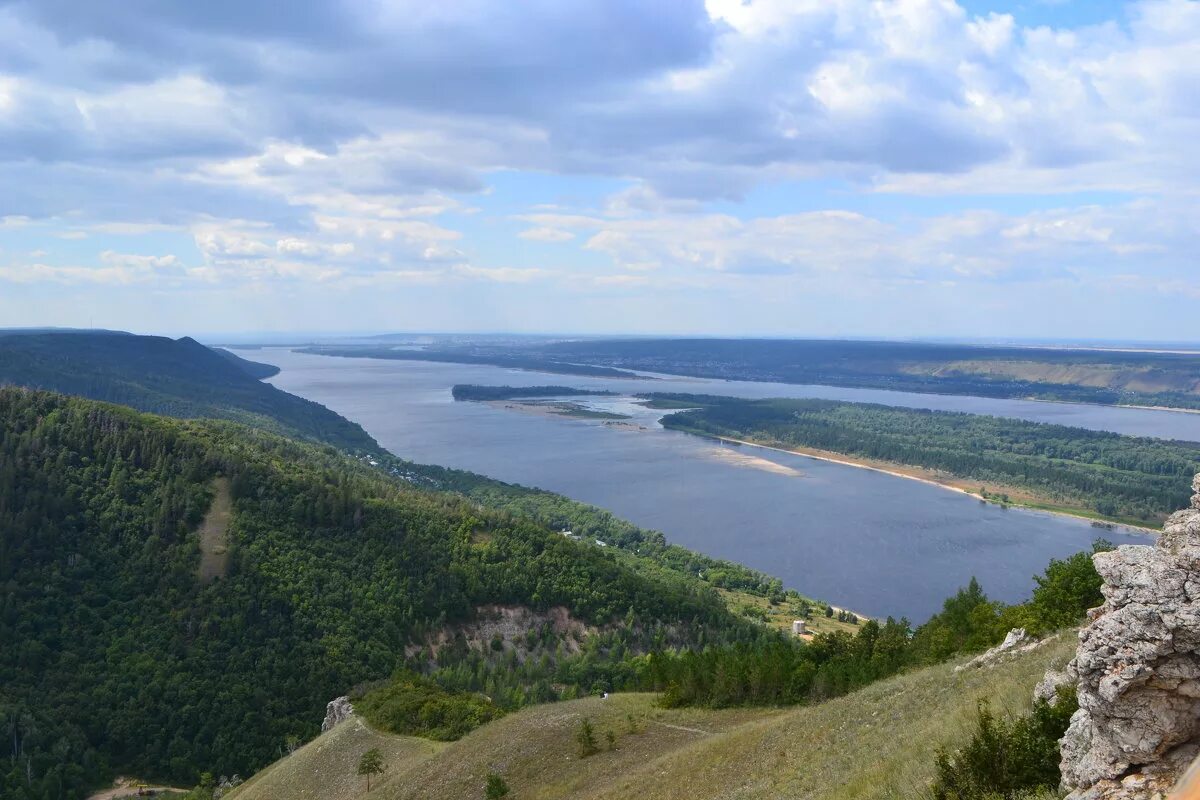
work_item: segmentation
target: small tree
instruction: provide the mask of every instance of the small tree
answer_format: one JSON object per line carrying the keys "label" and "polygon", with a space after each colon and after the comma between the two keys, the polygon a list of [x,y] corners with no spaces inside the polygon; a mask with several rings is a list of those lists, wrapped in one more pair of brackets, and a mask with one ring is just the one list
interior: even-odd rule
{"label": "small tree", "polygon": [[605,737],[607,748],[610,751],[615,749],[616,738],[615,734],[611,729],[605,732]]}
{"label": "small tree", "polygon": [[486,800],[501,800],[509,795],[510,790],[505,780],[499,775],[495,773],[488,773],[485,789],[485,796]]}
{"label": "small tree", "polygon": [[373,748],[363,753],[357,768],[357,774],[366,777],[368,792],[370,789],[370,780],[371,776],[381,774],[385,769],[381,752],[378,748]]}
{"label": "small tree", "polygon": [[585,758],[592,755],[598,751],[597,743],[593,729],[588,719],[584,717],[578,726],[575,738],[578,746],[579,758]]}

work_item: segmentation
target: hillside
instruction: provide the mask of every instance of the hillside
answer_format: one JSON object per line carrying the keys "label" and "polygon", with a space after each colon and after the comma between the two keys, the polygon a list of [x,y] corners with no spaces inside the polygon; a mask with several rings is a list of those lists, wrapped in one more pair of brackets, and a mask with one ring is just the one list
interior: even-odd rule
{"label": "hillside", "polygon": [[597,365],[713,378],[817,384],[996,397],[1032,397],[1040,399],[1107,404],[1158,405],[1200,409],[1200,353],[1184,353],[874,341],[736,339],[681,339],[673,340],[591,340],[555,343],[542,348],[542,357]]}
{"label": "hillside", "polygon": [[13,385],[50,390],[126,405],[144,411],[179,417],[230,419],[292,436],[331,443],[344,448],[375,451],[378,444],[358,426],[318,404],[282,391],[259,380],[277,371],[274,367],[250,362],[231,353],[215,351],[187,337],[179,339],[108,332],[12,332],[0,337],[0,385]]}
{"label": "hillside", "polygon": [[[412,488],[332,448],[305,444],[224,421],[177,421],[87,400],[9,388],[0,393],[0,641],[17,643],[0,649],[0,710],[15,747],[28,761],[0,774],[0,797],[72,797],[116,772],[187,783],[204,771],[247,774],[276,757],[287,736],[313,737],[325,702],[359,683],[386,678],[404,659],[406,648],[449,630],[452,638],[437,660],[444,669],[484,670],[494,695],[513,705],[553,690],[547,678],[511,668],[517,641],[476,651],[452,632],[475,621],[480,607],[499,605],[561,611],[582,626],[584,642],[544,629],[514,632],[532,665],[562,663],[569,691],[587,691],[611,669],[609,655],[659,643],[736,640],[752,632],[706,583],[631,556],[568,539],[525,517],[483,509],[454,495]],[[201,580],[200,526],[216,500],[220,505],[226,562]]]}
{"label": "hillside", "polygon": [[[229,797],[238,800],[297,800],[301,798],[361,796],[372,800],[415,800],[422,798],[477,800],[489,771],[499,772],[511,787],[511,797],[527,800],[558,798],[680,800],[799,797],[822,798],[916,798],[933,775],[934,753],[940,745],[958,745],[965,739],[977,701],[984,699],[1013,715],[1030,706],[1032,688],[1050,664],[1062,664],[1073,650],[1074,638],[1069,636],[991,668],[954,673],[949,665],[938,665],[879,682],[852,694],[817,705],[787,709],[715,710],[658,708],[653,695],[621,694],[525,709],[445,746],[420,745],[417,740],[374,733],[355,717],[263,771]],[[387,770],[370,792],[354,795],[344,788],[353,782],[354,765],[364,749],[377,746],[388,750]],[[616,734],[615,749],[580,760],[573,737],[580,720],[587,717],[602,740],[606,730]]]}
{"label": "hillside", "polygon": [[496,342],[481,338],[470,341],[448,341],[389,351],[373,346],[310,349],[306,351],[326,355],[397,358],[512,366],[543,371],[569,371],[578,374],[597,374],[596,369],[655,372],[717,379],[830,385],[930,393],[1200,409],[1200,353],[973,345],[886,341],[759,339],[592,339],[524,342]]}

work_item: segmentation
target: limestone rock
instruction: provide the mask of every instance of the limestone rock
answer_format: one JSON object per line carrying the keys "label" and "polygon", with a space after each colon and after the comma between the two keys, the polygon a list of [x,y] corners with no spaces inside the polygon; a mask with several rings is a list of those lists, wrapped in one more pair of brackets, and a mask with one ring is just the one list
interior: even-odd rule
{"label": "limestone rock", "polygon": [[[1090,613],[1091,623],[1080,632],[1080,645],[1065,673],[1076,681],[1079,705],[1061,745],[1064,788],[1072,789],[1071,800],[1091,800],[1145,797],[1167,790],[1200,748],[1200,479],[1197,475],[1192,508],[1172,515],[1154,546],[1126,546],[1092,557],[1103,582],[1104,605]],[[1042,693],[1051,681],[1050,673],[1036,691]]]}
{"label": "limestone rock", "polygon": [[321,732],[326,732],[349,717],[354,713],[354,709],[347,696],[342,696],[330,701],[327,705],[326,714],[321,726]]}
{"label": "limestone rock", "polygon": [[955,667],[954,672],[960,672],[967,669],[989,667],[1000,661],[1009,655],[1028,652],[1045,644],[1049,639],[1039,640],[1031,638],[1024,628],[1016,628],[1009,631],[1002,643],[977,656],[964,664]]}
{"label": "limestone rock", "polygon": [[1047,671],[1043,678],[1034,689],[1034,698],[1052,705],[1057,702],[1059,689],[1074,683],[1075,678],[1069,671],[1052,669]]}

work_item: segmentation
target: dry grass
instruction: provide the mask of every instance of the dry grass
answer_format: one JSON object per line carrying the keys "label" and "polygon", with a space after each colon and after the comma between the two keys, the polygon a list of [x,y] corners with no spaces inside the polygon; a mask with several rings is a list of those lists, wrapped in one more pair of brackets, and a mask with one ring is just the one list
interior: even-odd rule
{"label": "dry grass", "polygon": [[[717,589],[721,596],[732,612],[744,616],[747,609],[752,609],[766,615],[766,626],[785,632],[790,632],[794,620],[803,619],[801,603],[787,601],[773,606],[767,598],[743,592],[723,589]],[[843,631],[854,635],[861,626],[846,622],[839,622],[836,617],[826,618],[821,611],[815,609],[812,618],[805,620],[807,629],[811,633]],[[868,618],[859,614],[860,619],[864,621]],[[757,615],[749,618],[757,620]]]}
{"label": "dry grass", "polygon": [[365,795],[365,781],[355,773],[361,754],[372,748],[380,748],[388,768],[384,775],[372,778],[372,797],[377,788],[387,784],[407,768],[433,757],[445,745],[413,737],[402,737],[376,732],[355,716],[262,771],[226,797],[230,800],[349,800]]}
{"label": "dry grass", "polygon": [[[541,706],[518,712],[445,746],[369,732],[361,722],[347,723],[275,765],[234,797],[240,800],[356,797],[354,780],[347,781],[361,752],[371,746],[384,748],[389,771],[367,797],[371,800],[414,800],[426,798],[478,800],[489,770],[503,774],[515,800],[546,800],[550,798],[680,800],[775,798],[916,798],[931,778],[935,749],[966,740],[978,699],[988,698],[995,708],[1019,714],[1029,706],[1032,688],[1051,662],[1063,663],[1074,648],[1073,635],[993,668],[954,674],[946,664],[883,681],[851,695],[815,706],[785,709],[671,710],[656,708],[653,695],[625,694]],[[602,751],[584,760],[577,757],[573,733],[585,716],[595,729]],[[616,734],[615,750],[605,750],[605,732]]]}

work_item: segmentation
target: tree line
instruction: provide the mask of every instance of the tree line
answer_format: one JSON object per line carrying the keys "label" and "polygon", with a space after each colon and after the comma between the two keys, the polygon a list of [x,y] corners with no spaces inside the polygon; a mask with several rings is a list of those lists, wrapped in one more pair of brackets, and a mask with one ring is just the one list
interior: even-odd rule
{"label": "tree line", "polygon": [[688,402],[700,407],[664,417],[664,426],[698,433],[748,440],[781,447],[806,447],[942,471],[962,479],[1025,489],[1056,501],[1079,504],[1107,517],[1156,521],[1188,503],[1191,479],[1200,469],[1200,444],[1139,437],[983,415],[814,399],[745,400],[726,397],[682,395],[647,395],[653,400]]}

